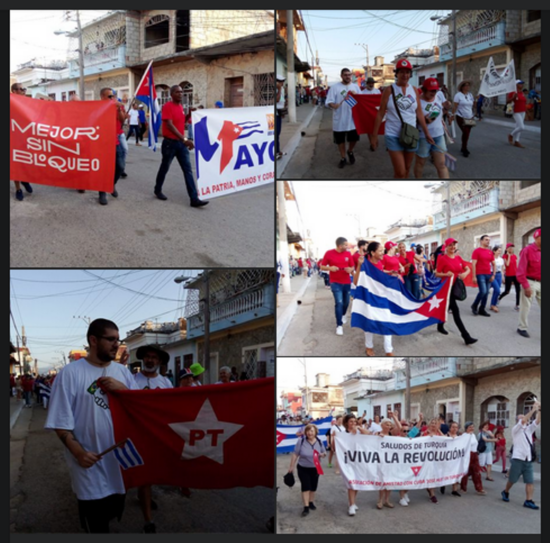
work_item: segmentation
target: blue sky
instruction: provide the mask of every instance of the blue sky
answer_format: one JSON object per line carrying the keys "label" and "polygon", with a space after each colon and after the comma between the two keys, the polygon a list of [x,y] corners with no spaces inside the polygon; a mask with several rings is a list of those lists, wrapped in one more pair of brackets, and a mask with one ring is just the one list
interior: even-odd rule
{"label": "blue sky", "polygon": [[183,316],[184,292],[182,285],[174,283],[174,278],[181,275],[196,276],[200,271],[194,270],[10,270],[10,307],[13,318],[10,322],[10,338],[15,346],[17,335],[22,336],[24,325],[27,344],[33,358],[38,358],[39,371],[48,371],[73,349],[82,348],[86,343],[87,318],[106,318],[114,321],[119,327],[121,337],[147,319],[156,322],[172,322]]}
{"label": "blue sky", "polygon": [[313,53],[318,49],[319,63],[330,84],[340,80],[339,74],[342,67],[361,68],[366,62],[366,51],[364,47],[355,44],[367,44],[369,49],[369,62],[373,65],[375,56],[383,56],[386,63],[391,62],[395,56],[409,47],[429,48],[437,44],[439,26],[429,17],[449,14],[448,10],[300,10],[307,32],[298,32],[298,55],[301,60],[307,60],[311,65]]}

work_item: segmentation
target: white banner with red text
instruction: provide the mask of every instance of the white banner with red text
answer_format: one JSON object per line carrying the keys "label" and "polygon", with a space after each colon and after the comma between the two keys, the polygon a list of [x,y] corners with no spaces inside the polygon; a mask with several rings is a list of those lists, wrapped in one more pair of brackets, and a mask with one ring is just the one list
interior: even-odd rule
{"label": "white banner with red text", "polygon": [[200,198],[213,198],[273,182],[274,178],[274,138],[275,124],[273,106],[257,107],[209,109],[199,109],[192,112],[197,178],[197,188]]}
{"label": "white banner with red text", "polygon": [[445,486],[459,481],[469,470],[471,434],[464,434],[456,438],[444,437],[422,437],[413,439],[389,436],[385,437],[357,434],[339,433],[337,437],[336,453],[341,472],[347,487],[356,490],[372,490],[387,489],[410,490]]}

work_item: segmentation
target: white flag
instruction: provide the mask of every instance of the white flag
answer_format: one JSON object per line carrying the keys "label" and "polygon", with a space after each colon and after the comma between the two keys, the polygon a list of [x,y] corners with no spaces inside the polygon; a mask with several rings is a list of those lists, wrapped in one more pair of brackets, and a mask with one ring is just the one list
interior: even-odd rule
{"label": "white flag", "polygon": [[480,86],[479,93],[487,97],[491,97],[516,91],[516,79],[514,62],[513,58],[503,72],[499,73],[495,67],[494,62],[492,57],[490,57],[487,67]]}

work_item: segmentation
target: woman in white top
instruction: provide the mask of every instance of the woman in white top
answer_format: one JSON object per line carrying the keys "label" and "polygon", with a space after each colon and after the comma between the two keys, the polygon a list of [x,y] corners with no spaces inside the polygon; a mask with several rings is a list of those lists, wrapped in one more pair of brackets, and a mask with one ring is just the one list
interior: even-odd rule
{"label": "woman in white top", "polygon": [[[412,73],[412,65],[405,59],[399,59],[395,65],[396,82],[385,89],[382,95],[380,107],[374,125],[371,145],[375,150],[378,145],[378,129],[386,115],[385,134],[385,143],[391,159],[394,170],[394,179],[405,179],[409,177],[409,173],[417,148],[407,148],[401,143],[399,138],[403,123],[416,127],[417,123],[425,132],[428,143],[433,144],[433,139],[428,131],[424,116],[421,111],[419,96],[416,88],[408,83]],[[403,121],[402,122],[396,109],[396,102]]]}
{"label": "woman in white top", "polygon": [[492,266],[494,279],[491,284],[493,291],[490,309],[495,312],[499,312],[498,307],[499,297],[501,288],[502,280],[502,274],[504,267],[504,260],[501,255],[501,247],[496,245],[493,249],[494,256],[495,258],[491,265]]}
{"label": "woman in white top", "polygon": [[416,179],[421,179],[425,162],[427,158],[431,155],[438,174],[438,178],[445,179],[449,179],[449,173],[445,163],[445,151],[447,150],[444,135],[445,131],[443,121],[444,108],[451,106],[448,102],[441,99],[442,94],[439,90],[439,85],[436,78],[427,78],[423,83],[421,87],[422,91],[420,98],[421,110],[426,122],[429,134],[433,137],[434,143],[430,145],[427,141],[424,131],[420,128],[420,139],[416,155],[416,160],[414,168],[414,175]]}
{"label": "woman in white top", "polygon": [[[328,463],[328,467],[331,468],[332,466],[332,460],[335,454],[336,443],[334,437],[334,436],[346,431],[342,424],[343,416],[339,414],[334,421],[334,423],[331,427],[330,435],[331,437],[331,444]],[[335,473],[340,474],[338,465],[337,456],[336,458],[336,468]]]}
{"label": "woman in white top", "polygon": [[470,81],[464,80],[459,84],[457,92],[453,100],[453,107],[450,122],[456,118],[457,123],[462,132],[462,145],[461,152],[464,157],[468,157],[470,153],[468,150],[468,141],[472,125],[466,123],[473,120],[474,115],[473,111],[474,103],[474,98],[470,92]]}

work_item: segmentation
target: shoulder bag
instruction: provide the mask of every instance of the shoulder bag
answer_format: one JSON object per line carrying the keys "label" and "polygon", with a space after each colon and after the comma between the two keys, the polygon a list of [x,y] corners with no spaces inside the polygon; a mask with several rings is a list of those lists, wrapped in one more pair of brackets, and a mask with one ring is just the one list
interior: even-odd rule
{"label": "shoulder bag", "polygon": [[457,301],[462,301],[466,300],[467,296],[467,291],[463,280],[459,278],[457,278],[452,288],[452,294]]}
{"label": "shoulder bag", "polygon": [[416,127],[404,122],[401,115],[397,102],[395,95],[393,84],[391,86],[391,91],[395,108],[399,117],[401,121],[402,125],[399,138],[400,143],[405,147],[410,148],[416,148],[418,144],[419,140],[419,131]]}
{"label": "shoulder bag", "polygon": [[463,118],[463,124],[466,126],[474,127],[476,126],[476,122],[474,118],[473,117],[469,119],[467,119]]}

